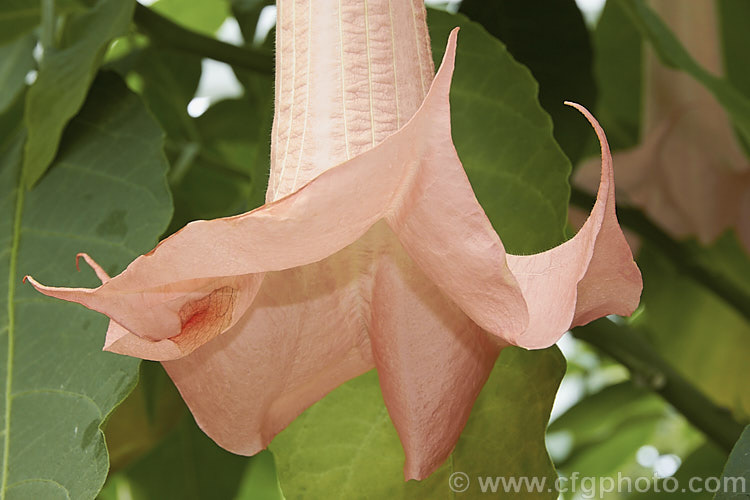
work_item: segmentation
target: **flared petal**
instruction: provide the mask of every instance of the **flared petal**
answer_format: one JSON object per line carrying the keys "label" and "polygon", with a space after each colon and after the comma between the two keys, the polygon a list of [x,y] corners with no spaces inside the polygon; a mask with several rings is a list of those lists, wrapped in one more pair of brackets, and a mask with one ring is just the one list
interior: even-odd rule
{"label": "flared petal", "polygon": [[266,447],[272,438],[304,410],[340,384],[374,367],[367,332],[368,320],[361,290],[369,288],[369,267],[372,260],[367,246],[359,242],[323,261],[283,271],[268,273],[254,303],[234,327],[187,356],[163,364],[191,411],[198,425],[223,448],[238,454],[251,455]]}
{"label": "flared petal", "polygon": [[131,263],[128,268],[96,289],[52,288],[30,280],[41,293],[82,304],[105,314],[133,334],[152,341],[180,340],[183,356],[234,325],[254,299],[265,272],[289,269],[317,262],[353,243],[379,220],[385,217],[409,254],[431,280],[481,327],[500,336],[522,332],[528,320],[525,301],[506,263],[504,247],[476,199],[450,139],[449,89],[454,65],[457,30],[453,31],[449,39],[444,61],[422,106],[405,126],[376,147],[321,174],[294,193],[241,216],[192,223],[160,243],[155,249]]}
{"label": "flared petal", "polygon": [[372,298],[372,321],[370,336],[384,401],[399,436],[406,455],[404,474],[406,479],[424,479],[440,466],[452,452],[467,421],[472,407],[491,371],[503,344],[498,338],[483,331],[434,285],[406,254],[393,236],[383,235],[389,242],[389,250],[377,265]]}
{"label": "flared petal", "polygon": [[529,326],[522,335],[510,338],[514,344],[527,348],[544,348],[553,344],[570,328],[609,314],[629,315],[637,308],[642,288],[642,278],[617,221],[615,207],[614,177],[611,155],[605,134],[596,119],[584,108],[578,104],[568,103],[585,115],[596,131],[601,147],[601,178],[595,205],[587,220],[576,236],[561,245],[539,254],[524,256],[508,255],[508,261],[511,269],[520,284],[529,309]]}

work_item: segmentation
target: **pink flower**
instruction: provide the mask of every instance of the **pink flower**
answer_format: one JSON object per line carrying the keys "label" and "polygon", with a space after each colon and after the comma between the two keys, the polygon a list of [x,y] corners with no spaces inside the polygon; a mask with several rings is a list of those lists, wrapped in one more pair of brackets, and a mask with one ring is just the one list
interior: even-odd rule
{"label": "pink flower", "polygon": [[[653,219],[675,236],[682,238],[694,236],[704,245],[711,243],[727,229],[734,229],[746,250],[750,253],[750,163],[737,140],[726,112],[707,89],[687,74],[664,66],[650,50],[646,59],[643,131],[641,144],[634,148],[614,154],[618,165],[618,186],[632,204],[639,206]],[[672,2],[662,0],[651,3],[697,61],[714,74],[722,73],[716,10],[718,4],[707,0],[691,2]],[[593,161],[584,164],[576,172],[575,183],[593,191],[597,182],[597,164]]]}
{"label": "pink flower", "polygon": [[267,204],[249,213],[217,220],[192,222],[111,279],[86,255],[104,284],[95,289],[50,288],[29,279],[44,294],[83,304],[111,317],[105,350],[162,361],[203,430],[222,447],[247,456],[258,452],[306,408],[342,383],[375,367],[378,371],[383,396],[406,453],[405,477],[422,479],[436,469],[451,452],[501,349],[510,344],[539,349],[551,345],[569,328],[608,314],[630,314],[639,302],[641,277],[616,221],[611,160],[603,132],[587,111],[576,105],[592,122],[602,143],[602,178],[597,204],[577,237],[544,253],[528,256],[509,256],[476,199],[451,141],[449,90],[454,63],[457,29],[451,34],[443,63],[434,79],[422,0],[325,1],[320,3],[286,0],[278,4],[276,107],[272,143],[272,165]]}

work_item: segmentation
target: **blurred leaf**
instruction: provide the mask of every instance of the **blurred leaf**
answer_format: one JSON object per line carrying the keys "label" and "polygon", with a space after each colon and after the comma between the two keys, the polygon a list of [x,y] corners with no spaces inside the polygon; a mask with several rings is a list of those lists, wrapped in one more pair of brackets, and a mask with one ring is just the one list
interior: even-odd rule
{"label": "blurred leaf", "polygon": [[273,0],[231,0],[232,13],[237,20],[247,45],[253,44],[256,32],[257,26],[261,11],[267,6],[275,4]]}
{"label": "blurred leaf", "polygon": [[28,133],[24,153],[24,181],[28,188],[39,180],[54,158],[65,125],[80,108],[83,103],[90,85],[95,76],[107,45],[111,40],[127,31],[132,17],[135,0],[100,0],[91,10],[70,16],[66,21],[65,36],[66,44],[58,49],[47,48],[40,64],[36,81],[27,93],[25,124]]}
{"label": "blurred leaf", "polygon": [[[723,51],[723,64],[726,76],[729,82],[746,97],[750,98],[750,57],[747,52],[750,45],[750,32],[747,28],[747,21],[750,17],[750,3],[745,0],[718,0],[717,7],[720,26],[720,34]],[[746,153],[750,155],[750,142],[740,135],[741,142],[745,149]]]}
{"label": "blurred leaf", "polygon": [[705,443],[686,457],[672,479],[657,479],[656,484],[643,493],[635,492],[627,497],[636,500],[660,500],[677,485],[675,493],[679,494],[679,499],[702,500],[708,500],[712,498],[712,493],[707,491],[689,491],[691,485],[689,481],[693,478],[701,478],[700,483],[693,484],[704,490],[704,479],[712,477],[718,477],[723,463],[726,458],[725,453],[711,443]]}
{"label": "blurred leaf", "polygon": [[264,203],[268,176],[270,152],[269,148],[273,101],[271,85],[267,78],[262,78],[264,84],[258,89],[246,88],[243,98],[222,100],[213,105],[195,121],[200,142],[199,149],[181,174],[177,170],[181,166],[175,165],[174,187],[176,210],[171,229],[175,230],[192,220],[213,218],[233,215],[251,210]]}
{"label": "blurred leaf", "polygon": [[577,102],[593,110],[596,98],[596,87],[592,71],[592,51],[588,30],[575,0],[528,0],[521,2],[514,0],[462,0],[459,10],[484,26],[490,34],[502,41],[516,60],[529,68],[539,85],[539,100],[542,106],[550,115],[554,124],[554,137],[573,163],[577,162],[592,135],[590,126],[562,103],[567,100]]}
{"label": "blurred leaf", "polygon": [[175,215],[169,230],[177,230],[190,220],[216,218],[245,212],[264,204],[269,166],[270,123],[266,124],[264,115],[272,106],[271,89],[269,84],[267,96],[253,99],[253,95],[247,92],[243,98],[220,101],[212,106],[195,121],[200,143],[193,143],[194,150],[190,150],[190,144],[171,144],[171,155],[174,159],[172,180],[175,199]]}
{"label": "blurred leaf", "polygon": [[225,0],[203,0],[199,1],[191,0],[159,0],[151,6],[152,9],[184,27],[201,33],[206,35],[213,36],[225,20],[230,15],[228,2]]}
{"label": "blurred leaf", "polygon": [[0,46],[0,113],[4,112],[16,98],[20,92],[25,86],[25,80],[26,74],[34,68],[36,64],[34,60],[32,51],[36,43],[36,37],[32,35],[27,35],[16,40],[11,44]]}
{"label": "blurred leaf", "polygon": [[626,0],[624,4],[630,14],[641,30],[643,36],[649,40],[663,62],[669,66],[679,68],[694,78],[713,94],[731,117],[735,126],[746,143],[750,143],[750,100],[741,93],[726,80],[709,73],[694,60],[674,35],[655,13],[649,8],[643,0]]}
{"label": "blurred leaf", "polygon": [[[750,419],[750,388],[745,382],[747,371],[747,361],[750,357],[750,326],[737,311],[687,277],[660,253],[646,244],[641,250],[638,262],[644,276],[644,290],[641,303],[644,310],[635,323],[646,332],[655,348],[684,376],[719,404],[731,409],[739,421]],[[731,266],[732,259],[748,259],[741,251],[722,250],[722,247],[732,248],[725,236],[708,251],[716,266]],[[731,274],[734,278],[741,277],[748,264],[741,266],[738,261]],[[750,280],[750,273],[744,280]]]}
{"label": "blurred leaf", "polygon": [[[31,31],[39,24],[41,10],[40,5],[42,0],[3,0],[2,9],[0,12],[0,45],[7,43]],[[90,0],[55,0],[55,9],[58,14],[65,14],[79,10],[83,7],[89,6]]]}
{"label": "blurred leaf", "polygon": [[750,56],[747,51],[750,46],[750,32],[747,28],[747,21],[750,17],[750,3],[745,0],[718,0],[717,4],[721,30],[720,29],[723,51],[723,64],[727,78],[736,88],[746,96],[750,98]]}
{"label": "blurred leaf", "polygon": [[750,426],[747,426],[732,451],[722,473],[721,480],[722,490],[715,495],[715,500],[747,500],[750,496]]}
{"label": "blurred leaf", "polygon": [[[598,392],[584,398],[549,425],[548,432],[552,433],[564,431],[570,434],[576,447],[585,446],[606,441],[619,432],[622,426],[634,420],[656,417],[662,417],[665,413],[666,406],[657,395],[629,381],[606,387]],[[613,408],[617,408],[617,412],[613,413]]]}
{"label": "blurred leaf", "polygon": [[199,429],[191,417],[186,414],[176,429],[152,452],[128,468],[110,477],[105,488],[99,496],[99,500],[208,500],[282,500],[275,476],[272,455],[266,450],[251,458],[232,454],[219,447]]}
{"label": "blurred leaf", "polygon": [[[546,477],[550,484],[556,476],[545,449],[543,436],[554,396],[565,369],[563,358],[556,346],[539,352],[510,347],[504,349],[487,383],[479,396],[454,452],[444,465],[428,478],[420,482],[403,480],[404,455],[395,430],[383,403],[376,372],[372,371],[340,386],[305,412],[275,438],[270,447],[275,454],[282,491],[287,499],[316,498],[348,498],[433,499],[462,497],[472,498],[480,492],[475,480],[464,494],[455,494],[449,489],[448,477],[453,472],[466,472],[472,480],[478,476],[529,476]],[[556,498],[555,492],[523,493],[516,498]]]}
{"label": "blurred leaf", "polygon": [[[438,64],[441,60],[449,31],[456,26],[463,27],[459,35],[455,71],[450,96],[454,143],[478,199],[510,253],[531,253],[547,249],[563,241],[569,194],[568,176],[570,172],[569,162],[553,138],[551,120],[539,105],[536,95],[537,85],[528,69],[516,62],[501,43],[477,24],[460,15],[452,15],[438,10],[429,10],[428,20],[433,46],[433,56]],[[574,109],[568,113],[584,122]]]}
{"label": "blurred leaf", "polygon": [[186,407],[177,390],[159,363],[145,361],[141,363],[138,384],[130,395],[116,409],[108,419],[104,428],[110,460],[110,472],[119,470],[151,450],[179,421],[186,412]]}
{"label": "blurred leaf", "polygon": [[563,464],[558,466],[562,471],[568,473],[577,472],[583,477],[616,477],[617,473],[622,471],[625,476],[629,465],[633,463],[638,449],[648,442],[657,430],[661,417],[653,416],[644,416],[624,423],[608,439],[593,446],[587,446],[574,450],[573,454]]}
{"label": "blurred leaf", "polygon": [[170,138],[183,141],[198,141],[198,135],[194,121],[187,112],[187,106],[195,95],[201,74],[201,59],[187,53],[166,48],[149,46],[145,48],[136,50],[111,65],[124,77],[134,73],[138,74],[143,85],[139,90],[145,102]]}
{"label": "blurred leaf", "polygon": [[0,205],[5,216],[0,220],[0,275],[8,287],[2,292],[2,302],[8,304],[1,317],[3,380],[5,390],[2,431],[4,439],[2,493],[14,498],[92,498],[100,488],[107,473],[108,459],[100,424],[114,408],[133,389],[139,361],[128,357],[101,352],[107,318],[78,306],[42,297],[29,286],[21,286],[21,276],[31,273],[42,282],[91,287],[98,283],[92,271],[72,273],[76,252],[89,252],[112,274],[121,269],[135,257],[153,247],[171,215],[170,197],[165,181],[166,166],[161,149],[161,132],[140,103],[115,76],[108,74],[96,81],[85,106],[68,128],[57,160],[45,178],[29,193],[23,187],[21,169],[23,134],[19,109],[13,108],[16,116],[3,116],[2,120],[16,120],[18,133],[4,144],[0,166]]}
{"label": "blurred leaf", "polygon": [[[642,69],[643,63],[641,38],[638,29],[623,7],[623,0],[607,0],[593,35],[594,54],[594,72],[598,89],[597,117],[606,131],[609,143],[613,150],[629,148],[639,143],[642,100]],[[597,145],[595,154],[599,155]]]}
{"label": "blurred leaf", "polygon": [[250,210],[262,205],[265,201],[265,195],[270,167],[270,143],[273,114],[273,86],[270,78],[258,75],[244,75],[242,79],[245,90],[243,97],[236,100],[226,100],[217,103],[207,110],[198,120],[198,125],[203,142],[209,149],[218,152],[232,165],[234,170],[241,172],[250,179],[248,191],[244,196],[245,208]]}
{"label": "blurred leaf", "polygon": [[137,75],[142,96],[168,135],[167,153],[171,163],[170,181],[175,199],[175,213],[168,232],[174,232],[192,220],[217,218],[245,212],[264,204],[269,166],[270,129],[273,111],[272,79],[264,75],[252,74],[236,70],[245,88],[242,98],[223,100],[213,104],[199,118],[191,118],[187,112],[187,106],[195,94],[201,73],[200,59],[193,56],[160,48],[149,47],[132,53],[112,64],[123,75]]}

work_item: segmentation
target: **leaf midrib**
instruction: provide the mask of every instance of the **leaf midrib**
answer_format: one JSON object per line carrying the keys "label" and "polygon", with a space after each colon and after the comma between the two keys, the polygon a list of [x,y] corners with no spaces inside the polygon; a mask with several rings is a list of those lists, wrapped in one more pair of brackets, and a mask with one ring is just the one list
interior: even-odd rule
{"label": "leaf midrib", "polygon": [[20,238],[22,213],[25,191],[21,181],[16,189],[16,205],[14,213],[14,221],[10,257],[8,279],[8,309],[7,350],[6,373],[4,434],[2,481],[0,485],[0,500],[5,500],[8,478],[8,467],[10,447],[10,425],[12,400],[11,396],[12,386],[13,361],[14,351],[15,315],[14,298],[16,286],[16,278],[18,253]]}

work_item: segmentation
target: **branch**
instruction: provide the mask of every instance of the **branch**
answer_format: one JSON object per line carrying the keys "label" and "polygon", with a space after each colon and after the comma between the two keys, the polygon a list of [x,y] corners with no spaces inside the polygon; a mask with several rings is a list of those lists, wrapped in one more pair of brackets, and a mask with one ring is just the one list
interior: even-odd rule
{"label": "branch", "polygon": [[585,326],[575,328],[572,332],[575,337],[586,341],[628,368],[633,379],[646,385],[655,392],[661,395],[664,399],[685,416],[687,420],[728,453],[730,452],[743,431],[744,427],[734,419],[728,409],[718,406],[698,389],[673,369],[634,328],[623,325],[617,325],[604,317]]}
{"label": "branch", "polygon": [[152,10],[142,5],[137,2],[134,17],[134,21],[139,30],[151,38],[154,42],[203,57],[213,59],[237,67],[256,72],[272,75],[274,71],[273,55],[269,52],[262,49],[246,47],[238,47],[200,34],[184,28]]}
{"label": "branch", "polygon": [[[721,273],[706,266],[688,245],[675,240],[652,222],[640,211],[634,208],[617,206],[618,219],[623,226],[631,230],[655,246],[670,258],[671,262],[687,275],[711,291],[724,301],[730,305],[746,319],[750,321],[750,295],[743,289],[737,286]],[[589,210],[594,204],[596,198],[575,187],[571,187],[571,204]]]}

